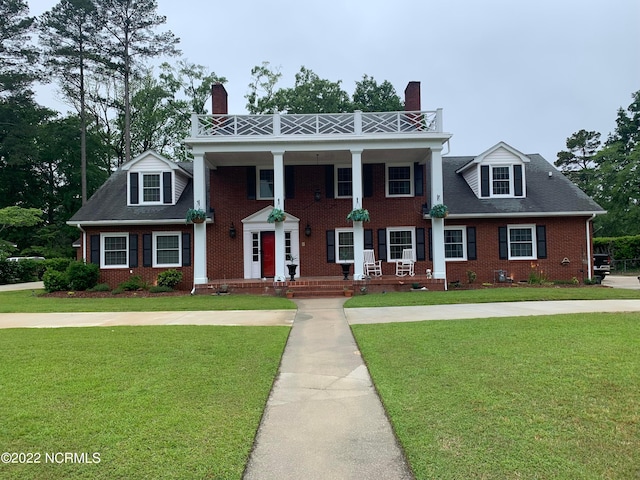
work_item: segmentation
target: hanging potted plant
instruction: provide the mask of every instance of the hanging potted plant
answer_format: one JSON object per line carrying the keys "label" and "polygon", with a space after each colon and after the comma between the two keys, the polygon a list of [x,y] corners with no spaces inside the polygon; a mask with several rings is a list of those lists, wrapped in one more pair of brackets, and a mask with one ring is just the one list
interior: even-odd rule
{"label": "hanging potted plant", "polygon": [[435,218],[446,218],[448,215],[448,209],[446,205],[442,204],[436,204],[430,209],[429,213],[430,217]]}
{"label": "hanging potted plant", "polygon": [[192,209],[188,209],[186,216],[186,223],[192,222],[193,223],[203,223],[206,219],[206,214],[204,210],[200,209],[194,209],[190,208]]}
{"label": "hanging potted plant", "polygon": [[369,213],[367,209],[360,208],[352,210],[346,217],[348,221],[354,221],[369,222],[370,218]]}
{"label": "hanging potted plant", "polygon": [[268,223],[282,222],[286,219],[286,215],[284,211],[278,208],[274,208],[270,213],[267,219]]}

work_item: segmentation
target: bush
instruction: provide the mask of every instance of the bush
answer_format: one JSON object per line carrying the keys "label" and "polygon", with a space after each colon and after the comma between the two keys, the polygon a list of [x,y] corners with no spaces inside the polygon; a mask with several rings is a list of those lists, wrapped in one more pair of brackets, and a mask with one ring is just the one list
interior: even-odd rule
{"label": "bush", "polygon": [[159,286],[154,286],[150,287],[149,292],[153,293],[157,293],[172,292],[173,288],[167,286],[163,286],[157,285]]}
{"label": "bush", "polygon": [[111,290],[110,286],[108,284],[104,283],[100,283],[91,288],[87,289],[88,291],[95,292],[107,292]]}
{"label": "bush", "polygon": [[147,288],[147,284],[142,279],[139,275],[132,276],[126,281],[119,284],[116,290],[127,291],[133,291],[145,289]]}
{"label": "bush", "polygon": [[76,261],[69,264],[66,271],[70,289],[75,290],[86,290],[95,286],[97,283],[99,275],[99,267],[93,263],[86,264],[80,261]]}
{"label": "bush", "polygon": [[182,280],[183,274],[175,269],[171,269],[160,273],[157,279],[157,285],[161,287],[168,287],[173,290]]}
{"label": "bush", "polygon": [[4,284],[15,283],[18,277],[18,268],[19,270],[18,262],[10,262],[3,258],[0,262],[0,284]]}
{"label": "bush", "polygon": [[67,290],[69,285],[68,279],[66,273],[61,272],[54,270],[49,270],[44,273],[43,278],[44,287],[47,292],[51,293],[51,292]]}
{"label": "bush", "polygon": [[52,271],[65,272],[70,264],[74,259],[69,258],[52,258],[50,259],[46,259],[43,263],[42,261],[45,271]]}
{"label": "bush", "polygon": [[36,281],[40,279],[44,273],[44,266],[42,261],[38,261],[31,259],[26,259],[16,262],[11,262],[17,264],[16,274],[16,281],[21,282],[29,282]]}

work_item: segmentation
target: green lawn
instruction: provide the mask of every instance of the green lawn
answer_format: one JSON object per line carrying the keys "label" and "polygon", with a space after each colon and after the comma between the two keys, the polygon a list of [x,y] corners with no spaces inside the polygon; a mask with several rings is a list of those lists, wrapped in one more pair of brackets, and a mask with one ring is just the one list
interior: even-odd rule
{"label": "green lawn", "polygon": [[[159,478],[240,479],[290,330],[286,327],[253,327],[163,326],[154,327],[77,328],[69,329],[9,329],[0,332],[0,452],[41,452],[40,465],[0,464],[0,479],[110,479]],[[99,464],[45,464],[45,452],[99,453]]]}
{"label": "green lawn", "polygon": [[33,291],[19,291],[0,292],[0,313],[30,313],[53,312],[110,312],[133,311],[197,311],[220,310],[259,310],[296,309],[295,303],[285,298],[269,296],[245,295],[230,295],[226,296],[206,295],[163,296],[131,298],[116,295],[106,298],[59,298],[42,296],[43,290]]}
{"label": "green lawn", "polygon": [[492,288],[471,290],[428,291],[412,292],[393,292],[362,295],[357,295],[347,301],[345,307],[350,308],[367,307],[429,305],[500,302],[521,301],[578,300],[631,299],[640,299],[640,290],[629,290],[598,287],[568,288],[560,287],[545,287],[541,288],[533,287],[514,287],[510,288]]}
{"label": "green lawn", "polygon": [[593,314],[369,325],[353,325],[352,329],[417,479],[628,479],[640,477],[640,351],[640,313],[628,314]]}

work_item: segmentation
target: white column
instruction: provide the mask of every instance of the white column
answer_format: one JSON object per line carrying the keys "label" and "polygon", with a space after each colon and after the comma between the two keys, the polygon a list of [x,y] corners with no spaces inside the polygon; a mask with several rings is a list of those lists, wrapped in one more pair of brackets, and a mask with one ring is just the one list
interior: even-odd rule
{"label": "white column", "polygon": [[[444,218],[431,218],[432,226],[432,243],[433,265],[433,278],[438,279],[444,279],[446,289],[446,269],[444,247]],[[442,156],[441,157],[442,147],[438,148],[431,148],[431,206],[438,204],[444,204],[443,189]]]}
{"label": "white column", "polygon": [[[284,167],[284,160],[283,162],[284,151],[272,151],[273,157],[274,181],[274,207],[285,210]],[[285,271],[285,237],[284,222],[275,222],[275,281],[285,281],[287,277]]]}
{"label": "white column", "polygon": [[[194,233],[193,263],[194,273],[194,285],[204,284],[208,283],[207,271],[206,228],[206,221],[202,223],[193,225]],[[194,185],[194,209],[201,209],[207,212],[206,185],[206,177],[207,171],[204,159],[204,153],[194,153],[193,183]]]}
{"label": "white column", "polygon": [[[364,208],[363,201],[362,158],[362,149],[351,149],[352,159],[352,209]],[[364,231],[363,222],[353,222],[354,250],[354,272],[353,276],[354,280],[362,280],[364,277],[363,260],[364,240]]]}

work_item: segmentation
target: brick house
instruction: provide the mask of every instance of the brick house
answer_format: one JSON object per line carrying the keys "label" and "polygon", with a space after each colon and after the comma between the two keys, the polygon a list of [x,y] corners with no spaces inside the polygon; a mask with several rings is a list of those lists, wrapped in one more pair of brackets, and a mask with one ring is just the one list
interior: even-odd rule
{"label": "brick house", "polygon": [[[354,281],[364,280],[363,251],[371,248],[381,262],[383,277],[395,277],[397,263],[407,249],[413,254],[415,278],[424,283],[428,271],[433,283],[466,282],[468,270],[476,273],[478,282],[526,281],[533,270],[552,280],[591,279],[592,218],[604,211],[538,154],[525,155],[502,141],[476,157],[453,157],[441,155],[451,136],[443,130],[442,110],[421,111],[420,82],[410,82],[405,91],[405,112],[298,115],[230,115],[227,111],[227,94],[222,84],[212,86],[213,115],[193,115],[191,136],[184,141],[193,148],[194,163],[174,163],[153,152],[145,152],[119,169],[68,222],[82,231],[77,257],[101,265],[101,280],[114,286],[135,274],[152,283],[163,269],[178,268],[185,274],[182,288],[201,287],[230,279],[287,281],[287,263],[297,263],[296,279],[340,276],[340,263],[349,263]],[[201,208],[208,214],[206,223],[185,224],[185,215],[188,208]],[[361,207],[370,211],[370,222],[348,222],[347,213]],[[430,218],[430,207],[437,204],[447,204],[449,215],[445,218]],[[274,207],[286,211],[285,222],[268,223],[268,215]]]}

